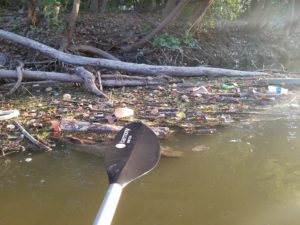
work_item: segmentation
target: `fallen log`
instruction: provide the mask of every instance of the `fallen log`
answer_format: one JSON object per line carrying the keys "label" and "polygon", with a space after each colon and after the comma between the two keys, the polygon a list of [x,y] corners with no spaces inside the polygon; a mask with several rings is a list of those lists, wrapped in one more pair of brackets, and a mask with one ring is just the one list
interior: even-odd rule
{"label": "fallen log", "polygon": [[99,57],[101,57],[107,59],[113,60],[120,61],[119,59],[105,51],[102,50],[91,46],[83,45],[79,45],[74,47],[70,50],[75,50],[84,53],[93,54]]}
{"label": "fallen log", "polygon": [[281,85],[285,86],[296,85],[300,85],[300,78],[269,78],[267,79],[259,79],[256,83],[256,84],[265,86],[266,85]]}
{"label": "fallen log", "polygon": [[217,76],[237,77],[254,76],[267,76],[271,74],[264,72],[259,72],[245,71],[225,69],[199,66],[197,67],[188,67],[166,66],[161,66],[141,64],[132,63],[112,60],[86,57],[82,56],[78,56],[62,52],[41,43],[19,35],[0,29],[0,38],[3,38],[9,41],[15,42],[43,53],[51,57],[63,62],[75,65],[88,66],[86,65],[116,70],[120,70],[132,73],[137,73],[156,76],[159,75],[165,75],[183,77]]}
{"label": "fallen log", "polygon": [[[102,124],[93,123],[71,119],[63,119],[60,123],[60,127],[62,131],[75,132],[97,132],[101,133],[108,132],[117,132],[121,130],[122,126],[111,125],[107,124],[104,125]],[[170,132],[170,129],[167,127],[152,127],[153,132],[160,138],[166,137]]]}
{"label": "fallen log", "polygon": [[[137,86],[151,86],[164,85],[168,84],[168,80],[154,77],[142,77],[122,75],[111,75],[106,74],[102,75],[101,74],[102,82],[103,87],[121,87],[128,86],[132,87]],[[51,83],[52,82],[55,84],[56,81],[65,82],[84,83],[84,79],[75,74],[61,73],[54,72],[36,71],[22,70],[23,79],[36,80],[43,80]],[[15,79],[19,77],[17,71],[0,69],[0,78]],[[4,89],[11,88],[13,84],[5,84],[1,86],[0,85],[0,89]],[[20,85],[27,85],[27,83],[32,84],[32,82],[24,82]]]}

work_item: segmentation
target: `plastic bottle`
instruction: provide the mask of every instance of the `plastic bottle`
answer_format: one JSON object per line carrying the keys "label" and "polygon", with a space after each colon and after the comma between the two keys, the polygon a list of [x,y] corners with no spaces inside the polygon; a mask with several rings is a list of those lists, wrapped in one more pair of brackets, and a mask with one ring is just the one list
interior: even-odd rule
{"label": "plastic bottle", "polygon": [[282,88],[283,87],[273,86],[268,86],[268,93],[273,94],[288,94],[288,89]]}
{"label": "plastic bottle", "polygon": [[231,90],[236,89],[236,87],[232,85],[228,85],[223,83],[221,85],[220,83],[220,88],[226,90]]}

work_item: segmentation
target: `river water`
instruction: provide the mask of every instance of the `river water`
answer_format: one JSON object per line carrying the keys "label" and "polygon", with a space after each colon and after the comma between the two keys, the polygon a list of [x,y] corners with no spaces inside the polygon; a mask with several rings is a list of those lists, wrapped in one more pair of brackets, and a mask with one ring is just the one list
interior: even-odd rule
{"label": "river water", "polygon": [[[230,127],[219,129],[215,134],[207,136],[190,135],[178,133],[163,143],[183,152],[184,156],[180,158],[162,158],[158,166],[152,172],[128,185],[124,190],[113,223],[115,225],[253,225],[300,225],[300,120],[280,120],[237,124]],[[0,161],[0,225],[88,225],[92,223],[106,191],[108,183],[103,166],[103,159],[85,153],[73,151],[69,149],[58,149],[48,154],[28,153],[27,152],[9,157],[10,162]],[[32,158],[31,162],[25,162],[26,158]]]}

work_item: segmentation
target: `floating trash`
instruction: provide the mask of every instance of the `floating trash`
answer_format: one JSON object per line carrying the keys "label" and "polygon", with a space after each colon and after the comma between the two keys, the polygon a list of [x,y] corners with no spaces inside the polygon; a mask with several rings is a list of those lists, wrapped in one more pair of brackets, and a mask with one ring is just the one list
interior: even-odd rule
{"label": "floating trash", "polygon": [[273,94],[288,94],[288,89],[282,88],[283,87],[273,86],[268,86],[268,93]]}
{"label": "floating trash", "polygon": [[192,149],[193,152],[201,152],[208,151],[210,148],[208,146],[202,145],[198,145],[200,146],[197,146],[193,148]]}
{"label": "floating trash", "polygon": [[71,95],[69,94],[64,94],[63,96],[63,100],[66,101],[70,101],[71,99]]}

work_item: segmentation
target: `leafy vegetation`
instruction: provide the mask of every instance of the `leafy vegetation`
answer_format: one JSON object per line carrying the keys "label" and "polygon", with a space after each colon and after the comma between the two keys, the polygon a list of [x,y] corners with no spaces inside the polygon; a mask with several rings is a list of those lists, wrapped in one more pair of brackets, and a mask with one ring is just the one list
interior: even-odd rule
{"label": "leafy vegetation", "polygon": [[155,45],[160,47],[164,47],[170,49],[174,51],[182,51],[181,47],[181,43],[180,39],[174,36],[167,33],[160,35],[155,37],[154,42]]}

